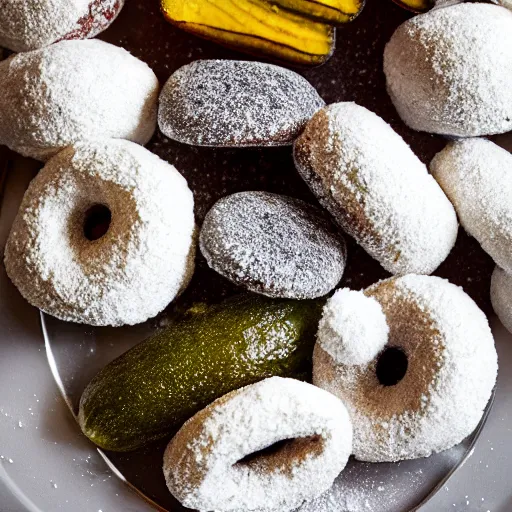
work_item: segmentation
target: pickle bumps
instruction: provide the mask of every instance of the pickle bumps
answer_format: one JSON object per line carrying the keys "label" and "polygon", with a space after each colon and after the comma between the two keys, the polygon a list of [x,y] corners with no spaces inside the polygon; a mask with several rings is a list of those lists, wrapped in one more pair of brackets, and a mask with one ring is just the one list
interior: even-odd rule
{"label": "pickle bumps", "polygon": [[263,0],[197,0],[193,2],[186,0],[162,0],[162,11],[169,22],[191,33],[235,49],[284,61],[288,61],[302,65],[320,65],[328,60],[335,48],[335,28]]}
{"label": "pickle bumps", "polygon": [[129,451],[169,435],[196,413],[226,393],[273,376],[310,380],[312,366],[312,356],[316,332],[324,301],[271,300],[251,294],[233,298],[221,304],[192,311],[107,365],[87,386],[80,401],[79,422],[84,434],[101,448],[116,451]]}

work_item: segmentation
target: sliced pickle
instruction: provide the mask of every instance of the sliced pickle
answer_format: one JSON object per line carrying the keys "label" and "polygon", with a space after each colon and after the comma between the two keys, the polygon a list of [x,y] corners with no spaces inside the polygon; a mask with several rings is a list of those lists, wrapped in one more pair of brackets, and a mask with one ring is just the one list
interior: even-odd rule
{"label": "sliced pickle", "polygon": [[425,12],[432,8],[435,4],[435,0],[392,0],[397,4],[406,9],[411,11],[420,13],[421,12]]}
{"label": "sliced pickle", "polygon": [[304,65],[320,65],[327,61],[334,51],[335,43],[335,30],[331,27],[270,3],[263,0],[161,0],[163,13],[170,22],[189,32],[232,48],[253,54],[265,56]]}
{"label": "sliced pickle", "polygon": [[327,23],[338,24],[346,23],[352,21],[362,10],[364,6],[365,0],[270,0],[278,5],[294,11]]}

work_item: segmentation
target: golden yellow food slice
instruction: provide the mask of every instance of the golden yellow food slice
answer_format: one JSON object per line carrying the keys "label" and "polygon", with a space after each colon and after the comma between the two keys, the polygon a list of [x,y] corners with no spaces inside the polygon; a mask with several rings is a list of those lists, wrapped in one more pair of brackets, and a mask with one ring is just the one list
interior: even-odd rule
{"label": "golden yellow food slice", "polygon": [[361,11],[364,6],[365,0],[270,0],[276,4],[286,8],[292,10],[328,23],[341,24],[349,22],[355,18]]}
{"label": "golden yellow food slice", "polygon": [[259,55],[268,56],[300,64],[315,65],[324,63],[332,54],[335,44],[335,32],[333,28],[263,0],[161,0],[163,13],[170,22],[189,32],[236,49]]}
{"label": "golden yellow food slice", "polygon": [[434,0],[393,0],[394,2],[403,7],[414,12],[426,12],[434,6]]}

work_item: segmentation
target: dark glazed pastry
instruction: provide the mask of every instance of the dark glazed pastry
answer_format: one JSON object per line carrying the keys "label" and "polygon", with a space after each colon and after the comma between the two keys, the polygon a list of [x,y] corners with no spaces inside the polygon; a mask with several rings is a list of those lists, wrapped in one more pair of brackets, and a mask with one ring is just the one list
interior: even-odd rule
{"label": "dark glazed pastry", "polygon": [[210,267],[235,283],[244,286],[251,291],[272,297],[304,299],[313,299],[327,294],[340,282],[344,272],[346,255],[345,242],[327,217],[318,209],[300,200],[264,192],[242,192],[226,197],[217,202],[207,215],[200,234],[200,248]]}
{"label": "dark glazed pastry", "polygon": [[172,75],[164,87],[160,96],[159,125],[162,132],[172,139],[191,145],[233,147],[290,145],[301,132],[306,122],[325,104],[316,91],[303,77],[285,68],[256,62],[217,60],[204,60],[194,62],[181,68]]}

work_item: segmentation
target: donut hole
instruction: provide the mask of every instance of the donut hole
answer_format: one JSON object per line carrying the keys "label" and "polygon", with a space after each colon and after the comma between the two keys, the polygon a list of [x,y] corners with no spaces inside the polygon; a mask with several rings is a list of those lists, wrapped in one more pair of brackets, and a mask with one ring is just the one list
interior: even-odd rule
{"label": "donut hole", "polygon": [[388,347],[379,356],[376,367],[376,374],[379,381],[384,387],[394,386],[400,382],[406,375],[408,367],[408,360],[407,356],[403,350],[397,347]]}
{"label": "donut hole", "polygon": [[90,241],[95,241],[103,237],[109,230],[112,218],[112,214],[110,210],[106,205],[100,204],[93,204],[85,213],[83,227],[84,236]]}
{"label": "donut hole", "polygon": [[262,468],[269,468],[278,466],[282,466],[283,462],[290,462],[303,460],[307,454],[315,453],[320,454],[323,450],[323,438],[319,435],[314,435],[307,437],[284,439],[249,454],[235,463],[235,467],[245,466],[251,469]]}

